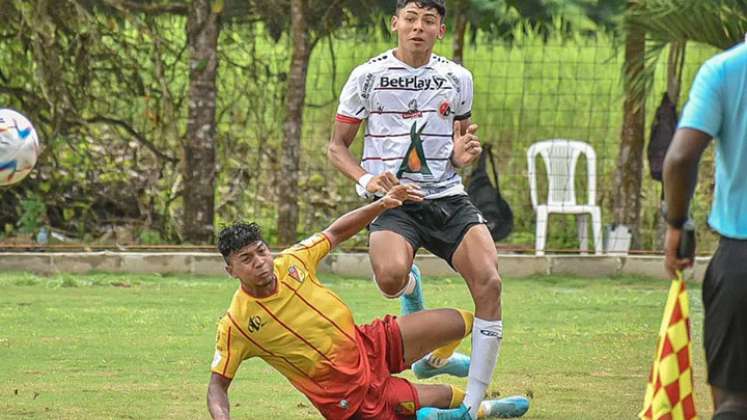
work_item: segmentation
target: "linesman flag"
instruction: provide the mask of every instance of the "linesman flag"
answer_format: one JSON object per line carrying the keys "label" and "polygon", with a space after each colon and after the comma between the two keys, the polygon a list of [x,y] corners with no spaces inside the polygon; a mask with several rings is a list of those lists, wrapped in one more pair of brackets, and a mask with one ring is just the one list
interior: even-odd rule
{"label": "linesman flag", "polygon": [[[682,273],[678,271],[677,278],[672,281],[657,341],[656,354],[646,389],[643,409],[638,416],[645,420],[688,420],[697,418],[693,393],[692,347],[688,297]],[[694,235],[686,230],[683,234],[683,242],[689,242],[680,247],[680,255],[694,255]],[[684,247],[692,249],[683,252]]]}

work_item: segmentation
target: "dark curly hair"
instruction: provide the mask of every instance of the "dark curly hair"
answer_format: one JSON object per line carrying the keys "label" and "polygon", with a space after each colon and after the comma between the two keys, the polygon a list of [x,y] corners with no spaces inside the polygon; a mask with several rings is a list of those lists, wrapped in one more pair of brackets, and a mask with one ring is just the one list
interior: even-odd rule
{"label": "dark curly hair", "polygon": [[446,17],[446,11],[445,0],[397,0],[395,14],[399,14],[400,11],[410,3],[416,3],[419,7],[429,9],[427,8],[432,8],[436,9],[442,20]]}
{"label": "dark curly hair", "polygon": [[261,233],[261,227],[255,223],[250,223],[238,222],[222,229],[219,234],[217,247],[219,252],[223,255],[225,261],[227,262],[231,254],[238,251],[248,245],[258,241],[264,242]]}

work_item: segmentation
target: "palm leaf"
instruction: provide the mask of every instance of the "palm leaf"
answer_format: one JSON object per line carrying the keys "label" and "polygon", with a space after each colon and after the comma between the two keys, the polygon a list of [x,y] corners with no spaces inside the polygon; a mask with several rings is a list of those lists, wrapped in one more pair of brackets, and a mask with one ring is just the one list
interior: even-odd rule
{"label": "palm leaf", "polygon": [[643,66],[637,71],[632,71],[639,63],[627,63],[626,79],[632,88],[635,96],[640,99],[645,98],[653,85],[656,68],[663,51],[674,42],[682,44],[693,42],[705,44],[722,49],[726,49],[744,40],[745,33],[747,33],[747,0],[631,0],[625,19],[625,27],[626,33],[634,29],[643,29],[646,33],[648,44]]}

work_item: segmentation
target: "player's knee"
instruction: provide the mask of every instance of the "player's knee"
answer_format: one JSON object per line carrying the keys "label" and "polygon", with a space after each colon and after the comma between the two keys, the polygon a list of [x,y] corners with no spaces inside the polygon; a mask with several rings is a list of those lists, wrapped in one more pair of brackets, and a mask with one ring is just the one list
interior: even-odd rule
{"label": "player's knee", "polygon": [[499,304],[502,290],[502,282],[500,276],[496,273],[485,273],[485,274],[476,279],[473,287],[477,292],[475,301],[481,301],[487,304]]}
{"label": "player's knee", "polygon": [[409,271],[400,272],[397,270],[393,270],[382,270],[382,272],[375,272],[374,279],[383,295],[388,298],[396,298],[401,295],[407,283]]}

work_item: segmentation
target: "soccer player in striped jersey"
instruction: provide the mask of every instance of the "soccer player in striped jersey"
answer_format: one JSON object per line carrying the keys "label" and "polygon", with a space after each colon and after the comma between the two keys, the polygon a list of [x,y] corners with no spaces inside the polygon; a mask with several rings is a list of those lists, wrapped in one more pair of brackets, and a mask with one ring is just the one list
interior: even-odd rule
{"label": "soccer player in striped jersey", "polygon": [[[414,418],[429,420],[459,418],[452,416],[446,417],[436,408],[449,408],[457,412],[465,393],[452,385],[414,384],[393,375],[408,368],[410,364],[436,348],[448,355],[472,329],[473,315],[466,311],[447,309],[422,311],[398,318],[389,316],[366,325],[356,326],[351,311],[336,294],[322,284],[316,274],[318,263],[334,246],[355,234],[387,209],[400,206],[405,200],[420,201],[422,197],[415,187],[401,185],[391,189],[383,198],[342,216],[324,231],[273,257],[256,224],[235,224],[220,232],[218,248],[226,262],[226,271],[241,282],[229,308],[219,323],[217,341],[207,399],[210,413],[214,419],[229,419],[228,388],[241,363],[251,358],[261,358],[282,374],[313,403],[325,418],[339,420],[350,418],[388,420]],[[529,402],[520,396],[518,401],[495,400],[483,402],[482,415],[522,415]],[[458,376],[467,376],[468,365],[460,372],[451,372]],[[466,415],[466,407],[456,414]]]}
{"label": "soccer player in striped jersey", "polygon": [[[465,403],[473,418],[491,380],[498,356],[503,333],[501,306],[501,281],[497,269],[497,252],[484,218],[471,202],[456,169],[473,163],[480,156],[481,148],[471,116],[473,89],[472,75],[466,68],[431,53],[436,41],[445,35],[445,0],[398,0],[391,27],[398,37],[398,46],[355,68],[341,93],[334,131],[328,149],[328,157],[339,170],[356,182],[358,193],[365,197],[380,196],[397,184],[417,184],[425,196],[425,200],[386,211],[370,225],[369,252],[376,282],[386,297],[404,299],[407,313],[423,309],[423,303],[418,270],[413,265],[414,254],[422,246],[446,261],[465,278],[475,304],[475,332],[472,337],[472,357]],[[363,154],[359,162],[348,149],[365,119]],[[430,356],[412,368],[417,374],[423,366],[437,367],[448,361]]]}

